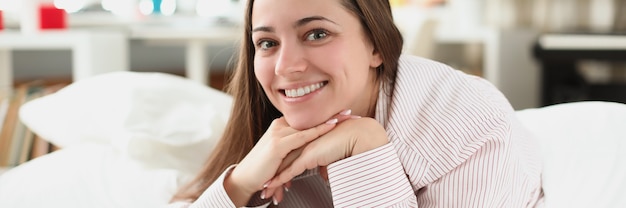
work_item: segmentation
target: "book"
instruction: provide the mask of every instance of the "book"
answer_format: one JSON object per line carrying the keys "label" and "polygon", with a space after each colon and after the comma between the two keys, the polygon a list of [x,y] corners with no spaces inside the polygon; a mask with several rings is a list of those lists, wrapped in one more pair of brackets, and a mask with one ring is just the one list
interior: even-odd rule
{"label": "book", "polygon": [[17,106],[15,114],[15,118],[13,122],[13,133],[10,139],[10,144],[8,152],[9,154],[6,160],[6,166],[14,166],[18,165],[20,153],[24,142],[24,138],[27,128],[19,119],[19,109],[28,99],[33,93],[39,89],[38,82],[33,82],[20,85],[16,90],[14,100]]}
{"label": "book", "polygon": [[0,97],[0,160],[3,160],[7,150],[6,149],[7,144],[5,143],[9,142],[4,140],[6,139],[2,136],[4,131],[4,124],[6,119],[7,121],[7,117],[9,109],[11,102],[11,97],[9,96],[3,96],[5,97]]}
{"label": "book", "polygon": [[[24,131],[23,135],[21,148],[19,151],[19,157],[18,157],[15,165],[18,165],[24,163],[29,160],[30,160],[31,151],[33,146],[33,142],[35,137],[34,133],[28,128],[24,125]],[[25,103],[26,103],[35,99],[39,97],[43,94],[43,87],[39,85],[34,85],[29,88],[29,91],[25,101]]]}
{"label": "book", "polygon": [[10,99],[7,97],[0,97],[0,134],[2,130],[2,126],[4,125],[4,123],[7,113]]}
{"label": "book", "polygon": [[35,136],[33,132],[31,130],[27,129],[26,129],[24,134],[22,146],[19,152],[19,156],[17,161],[15,165],[19,165],[24,163],[30,160],[31,152],[33,148],[33,144]]}
{"label": "book", "polygon": [[9,104],[0,135],[0,167],[9,166],[9,160],[12,144],[12,140],[18,116],[19,102],[16,94],[14,94],[9,96]]}
{"label": "book", "polygon": [[50,151],[50,143],[39,136],[35,134],[33,139],[32,146],[30,151],[29,160],[31,160],[44,155],[48,154]]}
{"label": "book", "polygon": [[[31,147],[29,159],[31,160],[36,158],[47,154],[53,151],[54,151],[53,146],[54,146],[45,139],[40,136],[36,134],[33,134],[34,136]],[[68,85],[66,84],[56,84],[54,85],[48,86],[43,89],[40,95],[41,96],[45,96],[54,93],[59,90]]]}

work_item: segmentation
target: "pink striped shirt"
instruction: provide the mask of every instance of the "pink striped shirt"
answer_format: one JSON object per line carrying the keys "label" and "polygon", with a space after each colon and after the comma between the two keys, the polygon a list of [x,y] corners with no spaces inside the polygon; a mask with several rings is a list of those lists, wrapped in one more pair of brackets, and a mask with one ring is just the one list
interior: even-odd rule
{"label": "pink striped shirt", "polygon": [[[541,185],[541,162],[536,141],[519,123],[510,104],[495,87],[483,79],[465,74],[436,62],[412,56],[401,56],[394,95],[389,101],[388,93],[381,91],[377,103],[376,119],[385,126],[390,143],[376,149],[332,163],[328,167],[329,183],[325,182],[315,170],[310,170],[294,179],[291,188],[279,206],[284,207],[505,207],[541,207],[543,200]],[[223,188],[223,179],[231,167],[193,203],[183,202],[173,203],[170,207],[235,207]],[[267,206],[269,201],[260,200],[258,194],[252,197],[249,206]]]}

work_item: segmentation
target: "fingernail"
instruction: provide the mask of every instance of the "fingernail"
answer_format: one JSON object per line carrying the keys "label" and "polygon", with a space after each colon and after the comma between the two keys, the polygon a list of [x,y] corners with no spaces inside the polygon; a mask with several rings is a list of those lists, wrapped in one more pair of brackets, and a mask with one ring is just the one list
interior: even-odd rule
{"label": "fingernail", "polygon": [[339,114],[344,115],[350,115],[351,113],[351,109],[348,109],[343,111]]}
{"label": "fingernail", "polygon": [[337,120],[339,119],[336,118],[332,119],[326,122],[326,124],[335,124],[339,121]]}
{"label": "fingernail", "polygon": [[356,115],[354,115],[349,118],[354,119],[362,118],[363,117]]}
{"label": "fingernail", "polygon": [[273,203],[275,206],[278,205],[278,200],[277,202],[276,198],[273,198]]}
{"label": "fingernail", "polygon": [[283,186],[285,191],[285,192],[289,192],[289,188],[285,186]]}
{"label": "fingernail", "polygon": [[260,195],[260,198],[263,199],[265,199],[266,190],[265,189],[263,190],[262,191]]}
{"label": "fingernail", "polygon": [[264,183],[262,187],[265,188],[267,188],[269,185],[271,181],[272,180],[268,181],[265,183]]}

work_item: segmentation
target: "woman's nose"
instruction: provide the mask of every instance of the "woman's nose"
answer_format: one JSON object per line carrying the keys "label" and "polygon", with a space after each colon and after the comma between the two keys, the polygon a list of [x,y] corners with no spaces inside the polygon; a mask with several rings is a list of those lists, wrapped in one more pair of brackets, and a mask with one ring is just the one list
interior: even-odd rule
{"label": "woman's nose", "polygon": [[302,46],[295,44],[282,44],[279,53],[275,68],[275,74],[281,76],[289,76],[295,74],[299,72],[303,72],[306,70],[307,66]]}

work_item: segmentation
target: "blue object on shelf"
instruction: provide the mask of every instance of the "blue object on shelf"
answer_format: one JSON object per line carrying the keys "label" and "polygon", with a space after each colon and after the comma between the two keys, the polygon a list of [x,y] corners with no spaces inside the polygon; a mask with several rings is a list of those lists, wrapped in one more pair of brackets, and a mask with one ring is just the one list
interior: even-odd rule
{"label": "blue object on shelf", "polygon": [[152,0],[154,9],[153,8],[153,13],[156,14],[160,14],[161,12],[161,8],[162,0]]}

